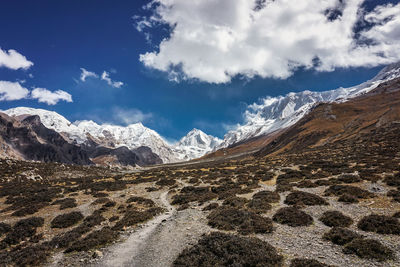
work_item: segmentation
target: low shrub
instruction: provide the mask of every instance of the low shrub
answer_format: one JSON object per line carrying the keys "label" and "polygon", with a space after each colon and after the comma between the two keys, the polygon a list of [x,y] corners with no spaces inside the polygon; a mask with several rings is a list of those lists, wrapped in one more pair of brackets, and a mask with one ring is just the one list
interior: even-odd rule
{"label": "low shrub", "polygon": [[93,205],[97,205],[106,203],[112,200],[108,199],[110,198],[103,197],[102,198],[98,198],[90,204]]}
{"label": "low shrub", "polygon": [[154,184],[161,186],[172,186],[176,184],[176,181],[173,179],[167,179],[163,178],[159,180]]}
{"label": "low shrub", "polygon": [[105,203],[102,205],[102,207],[107,208],[113,207],[116,206],[117,203],[113,201],[109,201]]}
{"label": "low shrub", "polygon": [[340,196],[344,194],[348,194],[360,199],[362,199],[371,198],[375,196],[374,194],[365,190],[355,186],[345,185],[334,185],[329,187],[329,188],[325,190],[325,195],[329,196],[333,195],[338,196]]}
{"label": "low shrub", "polygon": [[2,240],[3,245],[15,245],[29,237],[33,237],[36,233],[36,228],[43,226],[44,222],[44,219],[40,217],[29,217],[31,218],[23,219],[21,220],[16,223],[15,224],[12,229],[6,236],[3,241]]}
{"label": "low shrub", "polygon": [[152,192],[160,190],[160,188],[154,187],[147,187],[145,188],[147,192]]}
{"label": "low shrub", "polygon": [[43,244],[38,245],[30,246],[20,248],[22,247],[17,247],[7,252],[0,252],[0,265],[3,266],[37,266],[42,265],[50,254],[49,247]]}
{"label": "low shrub", "polygon": [[387,196],[392,198],[394,200],[392,201],[399,202],[400,202],[400,190],[389,190],[387,194]]}
{"label": "low shrub", "polygon": [[119,216],[113,216],[109,218],[108,221],[111,222],[117,221],[119,218]]}
{"label": "low shrub", "polygon": [[68,213],[59,215],[54,218],[51,222],[51,228],[66,228],[76,224],[77,223],[84,218],[84,217],[81,212],[75,211]]}
{"label": "low shrub", "polygon": [[319,186],[319,185],[312,182],[308,180],[304,180],[299,182],[295,185],[299,188],[314,188]]}
{"label": "low shrub", "polygon": [[273,217],[273,220],[281,224],[286,224],[293,227],[302,226],[308,226],[312,224],[313,223],[313,219],[311,216],[304,212],[294,207],[285,207],[278,210]]}
{"label": "low shrub", "polygon": [[136,196],[132,196],[126,200],[126,203],[130,203],[134,202],[138,204],[141,204],[146,206],[151,207],[155,206],[155,204],[153,200],[141,197]]}
{"label": "low shrub", "polygon": [[272,232],[273,228],[271,219],[263,217],[255,213],[250,211],[240,210],[233,208],[229,208],[221,207],[211,212],[208,216],[208,224],[212,227],[222,230],[235,230],[244,235],[252,233],[268,233]]}
{"label": "low shrub", "polygon": [[280,201],[280,197],[279,193],[271,191],[270,191],[264,190],[266,191],[260,191],[253,195],[252,199],[259,199],[268,203],[276,203]]}
{"label": "low shrub", "polygon": [[318,219],[326,225],[330,227],[346,227],[350,226],[353,222],[353,220],[349,217],[338,211],[327,211],[322,214],[322,216]]}
{"label": "low shrub", "polygon": [[326,240],[328,240],[335,244],[340,245],[344,245],[350,242],[354,239],[358,238],[362,238],[362,236],[348,229],[339,227],[333,227],[330,231],[324,234],[323,237]]}
{"label": "low shrub", "polygon": [[339,182],[346,183],[354,183],[361,182],[361,180],[359,176],[358,175],[350,174],[344,174],[340,175],[337,179]]}
{"label": "low shrub", "polygon": [[335,184],[332,180],[320,179],[318,181],[317,179],[314,183],[319,186],[329,186]]}
{"label": "low shrub", "polygon": [[372,214],[362,218],[358,223],[358,228],[364,231],[371,232],[375,232],[379,234],[389,234],[400,235],[400,224],[398,219],[393,217],[381,215]]}
{"label": "low shrub", "polygon": [[90,227],[84,224],[82,224],[62,234],[60,234],[54,237],[49,243],[50,246],[54,248],[65,248],[69,247],[72,243],[77,241],[81,236],[89,232],[91,229]]}
{"label": "low shrub", "polygon": [[290,205],[306,205],[310,206],[317,205],[329,205],[327,201],[323,198],[317,195],[311,193],[300,191],[297,191],[290,193],[286,198],[284,203]]}
{"label": "low shrub", "polygon": [[268,211],[272,208],[271,204],[268,203],[261,199],[257,198],[255,199],[253,198],[247,205],[248,208],[253,211],[257,213],[263,213]]}
{"label": "low shrub", "polygon": [[219,207],[219,204],[217,203],[212,203],[203,208],[203,211],[209,211],[215,209]]}
{"label": "low shrub", "polygon": [[234,196],[232,196],[223,201],[222,205],[225,206],[236,208],[242,208],[247,204],[248,200],[245,198]]}
{"label": "low shrub", "polygon": [[55,201],[50,205],[59,205],[60,210],[66,209],[68,208],[72,208],[77,206],[76,200],[73,198],[67,198],[63,199],[60,199]]}
{"label": "low shrub", "polygon": [[256,238],[248,238],[216,232],[202,237],[196,245],[183,251],[174,262],[172,265],[176,267],[193,266],[274,266],[278,267],[283,265],[283,257],[279,255],[274,247],[267,243]]}
{"label": "low shrub", "polygon": [[65,250],[66,253],[74,251],[87,251],[91,249],[96,248],[100,246],[103,246],[115,240],[118,236],[116,232],[111,229],[107,227],[102,228],[102,229],[95,231],[91,233],[81,240],[78,240],[71,245],[70,247]]}
{"label": "low shrub", "polygon": [[173,205],[180,204],[178,205],[186,204],[192,202],[197,202],[201,204],[213,199],[217,198],[219,196],[215,193],[211,192],[210,188],[208,187],[200,187],[188,186],[183,188],[182,188],[179,194],[175,195],[174,195],[172,203]]}
{"label": "low shrub", "polygon": [[10,225],[2,222],[0,222],[0,236],[11,231],[12,229]]}
{"label": "low shrub", "polygon": [[47,203],[33,203],[29,205],[28,205],[17,210],[12,213],[11,216],[22,217],[29,215],[31,215],[37,212],[44,207],[45,207],[49,204]]}
{"label": "low shrub", "polygon": [[291,183],[279,183],[281,184],[277,184],[276,187],[275,191],[278,192],[283,192],[292,191],[293,189],[293,184]]}
{"label": "low shrub", "polygon": [[294,258],[291,262],[290,267],[329,267],[330,265],[325,264],[318,261],[314,259]]}
{"label": "low shrub", "polygon": [[92,195],[96,198],[105,198],[109,196],[107,193],[103,192],[93,192],[93,193]]}
{"label": "low shrub", "polygon": [[100,225],[103,221],[107,220],[102,216],[101,212],[95,211],[93,214],[86,217],[83,222],[86,225],[91,228],[95,226]]}
{"label": "low shrub", "polygon": [[359,239],[354,239],[343,248],[343,252],[347,254],[355,254],[361,258],[374,259],[378,261],[385,261],[389,259],[394,259],[394,254],[392,250],[383,245],[379,241],[372,239],[363,239],[357,238]]}
{"label": "low shrub", "polygon": [[352,195],[345,193],[346,194],[342,194],[338,199],[339,202],[348,203],[357,203],[359,202],[358,198]]}
{"label": "low shrub", "polygon": [[386,176],[384,180],[382,181],[384,182],[389,186],[391,186],[400,187],[400,175],[398,174],[396,175],[390,175]]}
{"label": "low shrub", "polygon": [[132,209],[127,210],[123,218],[120,219],[113,228],[115,230],[121,230],[125,227],[133,226],[134,225],[144,222],[150,219],[164,210],[160,208],[151,208],[145,211],[139,211]]}

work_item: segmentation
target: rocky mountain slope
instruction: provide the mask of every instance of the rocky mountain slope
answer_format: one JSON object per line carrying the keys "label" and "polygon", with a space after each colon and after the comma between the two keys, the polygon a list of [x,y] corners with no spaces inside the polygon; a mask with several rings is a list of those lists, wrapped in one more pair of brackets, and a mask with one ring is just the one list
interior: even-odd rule
{"label": "rocky mountain slope", "polygon": [[91,164],[88,153],[77,146],[69,143],[60,135],[55,131],[47,128],[40,122],[40,118],[37,116],[28,116],[19,121],[0,112],[0,130],[1,156],[28,160],[34,160],[48,162],[75,163],[76,164]]}
{"label": "rocky mountain slope", "polygon": [[[271,154],[292,153],[303,153],[308,150],[317,149],[321,149],[321,147],[340,146],[346,143],[352,143],[351,147],[362,146],[381,135],[391,134],[391,130],[399,127],[400,123],[400,78],[386,82],[382,83],[376,88],[367,94],[355,98],[349,101],[341,103],[322,103],[317,106],[307,115],[272,141],[257,153],[258,156],[263,156]],[[394,142],[393,138],[385,137],[386,142]]]}
{"label": "rocky mountain slope", "polygon": [[348,88],[340,88],[333,90],[322,92],[316,92],[306,91],[295,93],[290,93],[285,96],[271,97],[264,98],[261,103],[250,105],[245,114],[246,122],[226,134],[222,143],[215,150],[228,147],[243,141],[256,137],[270,134],[276,131],[292,126],[302,118],[313,108],[319,103],[324,102],[342,102],[366,93],[374,89],[381,83],[400,77],[400,62],[386,67],[372,79],[359,85]]}
{"label": "rocky mountain slope", "polygon": [[92,140],[80,145],[68,142],[63,135],[52,129],[50,129],[43,125],[38,115],[23,115],[12,117],[0,112],[0,158],[9,158],[49,162],[70,163],[84,165],[89,165],[95,163],[107,166],[133,166],[138,165],[143,166],[163,163],[162,161],[149,147],[139,147],[135,149],[130,149],[124,146],[116,148],[109,148],[97,143]]}

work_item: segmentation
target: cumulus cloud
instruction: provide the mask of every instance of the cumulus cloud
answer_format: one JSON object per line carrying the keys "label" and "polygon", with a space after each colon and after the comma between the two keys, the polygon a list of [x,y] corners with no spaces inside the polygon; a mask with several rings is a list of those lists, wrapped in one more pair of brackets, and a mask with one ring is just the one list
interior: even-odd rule
{"label": "cumulus cloud", "polygon": [[101,76],[101,80],[103,80],[107,82],[107,84],[115,88],[120,88],[124,83],[120,81],[115,81],[111,80],[110,76],[109,78],[109,73],[105,71],[104,70]]}
{"label": "cumulus cloud", "polygon": [[49,105],[54,105],[58,103],[60,101],[73,102],[72,100],[72,96],[68,93],[62,90],[52,91],[48,90],[44,88],[35,88],[31,93],[31,98],[36,99],[39,101],[37,102],[45,103]]}
{"label": "cumulus cloud", "polygon": [[137,29],[142,32],[149,32],[157,25],[167,25],[170,29],[170,36],[161,41],[156,51],[151,51],[140,55],[140,60],[145,66],[169,73],[179,70],[186,78],[195,79],[211,83],[227,83],[236,75],[242,75],[251,78],[257,75],[263,77],[288,78],[299,66],[320,71],[332,71],[336,68],[371,66],[387,64],[400,60],[400,4],[380,5],[368,12],[363,9],[363,3],[367,0],[306,0],[302,1],[280,0],[271,1],[247,0],[153,0],[146,8],[153,12],[148,18],[136,17]]}
{"label": "cumulus cloud", "polygon": [[94,78],[98,78],[98,75],[96,73],[89,71],[84,68],[79,68],[81,69],[81,73],[80,80],[83,82],[85,82],[88,77],[90,78],[90,77]]}
{"label": "cumulus cloud", "polygon": [[0,81],[0,101],[7,101],[18,100],[28,98],[29,94],[29,90],[21,86],[22,85],[18,82]]}
{"label": "cumulus cloud", "polygon": [[127,125],[140,122],[144,122],[152,118],[154,114],[150,113],[145,113],[138,109],[130,109],[114,108],[113,111],[113,117],[116,122],[121,123]]}
{"label": "cumulus cloud", "polygon": [[52,91],[48,90],[44,88],[36,88],[31,91],[21,85],[21,82],[0,81],[0,101],[10,101],[26,99],[35,99],[39,101],[37,102],[45,103],[49,105],[54,105],[61,101],[72,102],[72,96],[68,93],[62,90]]}
{"label": "cumulus cloud", "polygon": [[7,51],[0,48],[0,67],[4,67],[15,70],[22,69],[26,69],[30,68],[33,64],[33,62],[29,61],[26,57],[19,53],[15,50],[11,49]]}

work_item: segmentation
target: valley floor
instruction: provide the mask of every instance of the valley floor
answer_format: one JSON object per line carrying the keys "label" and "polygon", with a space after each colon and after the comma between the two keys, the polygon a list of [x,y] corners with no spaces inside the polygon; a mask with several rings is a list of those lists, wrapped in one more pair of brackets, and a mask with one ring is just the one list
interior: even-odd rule
{"label": "valley floor", "polygon": [[280,266],[400,266],[400,192],[399,153],[386,155],[378,149],[368,147],[354,155],[342,148],[306,151],[302,154],[262,157],[246,157],[242,159],[182,165],[161,166],[128,173],[102,168],[55,164],[34,163],[8,160],[1,161],[2,178],[0,192],[1,248],[0,265],[95,266],[241,266],[245,265]]}

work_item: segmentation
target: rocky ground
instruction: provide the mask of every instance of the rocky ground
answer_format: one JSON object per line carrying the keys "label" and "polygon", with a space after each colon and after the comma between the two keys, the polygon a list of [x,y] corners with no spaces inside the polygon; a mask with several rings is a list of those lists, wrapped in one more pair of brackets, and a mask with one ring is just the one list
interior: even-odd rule
{"label": "rocky ground", "polygon": [[365,157],[343,158],[340,151],[331,151],[329,155],[324,152],[311,152],[307,157],[296,155],[262,158],[247,157],[242,159],[184,165],[172,165],[127,172],[92,167],[86,168],[70,165],[45,164],[20,162],[2,162],[3,177],[0,190],[1,248],[0,265],[19,266],[31,265],[64,266],[239,266],[247,265],[280,266],[400,266],[400,254],[399,189],[400,185],[399,156],[381,156],[378,162],[369,150]]}

